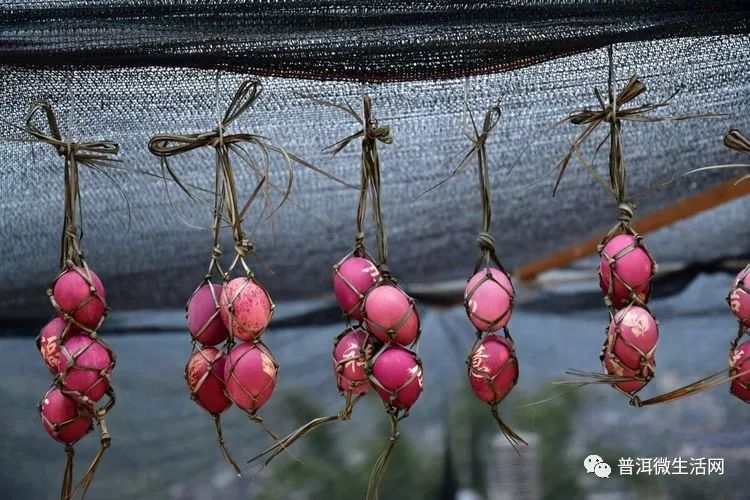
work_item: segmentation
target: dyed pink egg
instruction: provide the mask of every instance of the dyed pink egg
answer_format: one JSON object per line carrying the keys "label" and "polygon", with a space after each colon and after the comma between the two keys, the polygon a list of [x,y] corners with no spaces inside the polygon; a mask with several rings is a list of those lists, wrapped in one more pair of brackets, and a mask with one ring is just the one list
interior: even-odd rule
{"label": "dyed pink egg", "polygon": [[364,298],[363,307],[365,321],[364,323],[367,330],[384,343],[394,343],[402,345],[409,345],[415,341],[419,332],[419,317],[409,298],[401,289],[389,284],[381,284],[369,291]]}
{"label": "dyed pink egg", "polygon": [[469,377],[471,388],[479,399],[490,404],[497,404],[510,392],[515,385],[518,377],[518,365],[514,355],[513,347],[508,340],[494,335],[487,335],[470,356]]}
{"label": "dyed pink egg", "polygon": [[58,387],[52,387],[45,395],[40,405],[40,414],[44,428],[52,438],[62,443],[71,444],[76,442],[86,435],[92,428],[92,414],[79,405],[71,398],[64,395]]}
{"label": "dyed pink egg", "polygon": [[43,360],[47,366],[55,375],[58,371],[60,342],[69,336],[81,332],[73,323],[67,322],[61,318],[57,317],[51,320],[42,330],[37,340],[37,345]]}
{"label": "dyed pink egg", "polygon": [[195,401],[208,412],[212,414],[219,414],[226,410],[232,404],[225,394],[224,374],[226,361],[224,353],[213,347],[204,347],[191,355],[186,366],[185,375],[188,386]]}
{"label": "dyed pink egg", "polygon": [[223,286],[218,284],[205,284],[194,293],[188,302],[186,315],[189,330],[192,337],[203,345],[214,346],[224,342],[228,337],[228,331],[221,318],[219,302],[221,297]]}
{"label": "dyed pink egg", "polygon": [[653,375],[653,371],[655,367],[655,358],[651,356],[646,367],[642,370],[635,370],[631,369],[614,359],[608,350],[604,353],[603,365],[606,371],[609,375],[613,375],[625,377],[635,377],[637,379],[619,382],[612,385],[624,392],[632,395],[641,390],[648,382]]}
{"label": "dyed pink egg", "polygon": [[367,333],[361,329],[349,330],[336,341],[333,354],[334,366],[338,387],[341,391],[349,391],[355,394],[360,394],[365,392],[371,387],[365,371],[368,359],[372,357],[373,344]]}
{"label": "dyed pink egg", "polygon": [[232,348],[224,368],[224,379],[227,393],[230,399],[241,409],[252,412],[262,407],[270,397],[275,388],[277,372],[277,367],[271,353],[265,345],[260,342],[256,343],[241,343]]}
{"label": "dyed pink egg", "polygon": [[101,399],[109,386],[109,378],[113,365],[113,361],[110,351],[97,341],[84,334],[77,334],[69,337],[61,344],[58,367],[58,371],[62,376],[62,383],[64,390],[74,392],[95,402]]}
{"label": "dyed pink egg", "polygon": [[422,368],[415,354],[401,346],[387,346],[376,357],[373,364],[371,377],[373,386],[384,401],[396,408],[407,409],[414,405],[423,389],[423,375]]}
{"label": "dyed pink egg", "polygon": [[508,277],[501,271],[495,268],[486,268],[476,273],[469,281],[465,290],[465,296],[467,314],[472,324],[481,332],[496,331],[504,327],[509,321],[512,311],[512,300],[514,293],[514,289]]}
{"label": "dyed pink egg", "polygon": [[731,361],[732,375],[747,373],[732,380],[730,388],[730,392],[737,397],[742,400],[750,403],[750,341],[745,341],[736,348],[733,354]]}
{"label": "dyed pink egg", "polygon": [[750,287],[750,281],[747,274],[750,273],[750,265],[739,273],[735,279],[733,288],[731,290],[728,298],[729,304],[733,313],[746,327],[750,327],[750,294],[744,290]]}
{"label": "dyed pink egg", "polygon": [[351,317],[358,321],[362,319],[360,308],[364,295],[372,286],[380,280],[380,272],[371,260],[359,257],[351,257],[343,261],[340,265],[334,266],[333,281],[334,294],[341,308],[347,316]]}
{"label": "dyed pink egg", "polygon": [[88,328],[95,328],[99,323],[105,312],[105,305],[106,295],[102,282],[93,271],[89,271],[91,284],[87,281],[88,275],[86,269],[81,267],[74,267],[62,274],[55,282],[53,288],[53,297],[59,308],[65,313],[73,317],[75,321]]}
{"label": "dyed pink egg", "polygon": [[225,285],[221,294],[220,307],[220,315],[225,326],[230,329],[236,338],[243,341],[252,341],[260,337],[268,325],[272,315],[272,307],[270,298],[265,289],[252,280],[245,277],[240,277],[232,280]]}
{"label": "dyed pink egg", "polygon": [[[649,255],[643,246],[636,246],[636,238],[628,234],[621,234],[614,237],[604,246],[600,255],[600,287],[605,295],[609,293],[609,289],[613,279],[612,301],[615,308],[619,308],[630,302],[630,294],[628,287],[633,290],[638,298],[643,302],[647,299],[650,286],[649,280],[653,273],[653,265]],[[615,260],[614,264],[610,266],[610,260]]]}
{"label": "dyed pink egg", "polygon": [[658,328],[655,320],[647,309],[637,306],[631,306],[617,312],[610,324],[608,334],[608,344],[614,353],[625,366],[635,370],[640,368],[642,359],[650,356],[657,343],[659,337]]}

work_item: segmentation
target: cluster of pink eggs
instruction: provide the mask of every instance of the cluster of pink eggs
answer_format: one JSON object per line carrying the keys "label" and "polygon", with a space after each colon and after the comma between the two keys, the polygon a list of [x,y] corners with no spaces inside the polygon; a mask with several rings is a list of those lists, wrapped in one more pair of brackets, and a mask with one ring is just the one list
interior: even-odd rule
{"label": "cluster of pink eggs", "polygon": [[655,370],[654,351],[659,338],[658,323],[646,306],[651,291],[651,279],[655,272],[655,264],[639,235],[625,233],[614,236],[605,242],[600,250],[599,276],[601,289],[611,306],[611,318],[602,355],[603,367],[609,375],[626,379],[613,384],[616,388],[631,396],[643,388],[653,377]]}
{"label": "cluster of pink eggs", "polygon": [[[731,394],[744,401],[750,403],[750,340],[737,345],[731,354],[730,363],[730,375],[734,377],[731,382],[730,389]],[[738,318],[740,331],[744,334],[750,326],[750,287],[750,282],[746,282],[750,273],[750,264],[737,275],[727,298],[728,302],[733,313]]]}
{"label": "cluster of pink eggs", "polygon": [[270,351],[260,340],[272,317],[274,306],[266,290],[251,277],[238,277],[224,284],[205,283],[196,290],[188,302],[186,316],[191,337],[202,346],[191,354],[185,369],[185,377],[193,399],[211,415],[220,415],[233,404],[252,415],[266,403],[275,389],[277,374],[277,366]]}
{"label": "cluster of pink eggs", "polygon": [[502,270],[488,266],[473,275],[469,280],[464,292],[464,303],[469,320],[478,332],[478,339],[469,355],[468,366],[468,374],[471,387],[477,398],[493,406],[498,404],[504,399],[517,383],[519,371],[513,340],[507,335],[500,335],[499,332],[505,330],[510,319],[515,295],[515,291],[509,276]]}
{"label": "cluster of pink eggs", "polygon": [[103,398],[110,388],[110,380],[115,361],[112,351],[98,336],[97,332],[107,312],[105,290],[99,277],[84,265],[67,268],[59,275],[48,293],[57,314],[42,330],[37,339],[37,345],[43,360],[55,378],[54,384],[44,396],[40,405],[40,415],[45,429],[52,438],[67,445],[72,445],[92,430],[95,413],[95,404]]}
{"label": "cluster of pink eggs", "polygon": [[408,410],[417,400],[423,389],[423,378],[421,362],[414,352],[409,349],[417,340],[420,332],[420,320],[413,300],[390,279],[383,276],[372,260],[362,256],[349,255],[334,266],[333,280],[334,294],[350,326],[336,339],[333,354],[335,375],[339,389],[344,393],[363,394],[372,386],[388,406],[397,410]]}

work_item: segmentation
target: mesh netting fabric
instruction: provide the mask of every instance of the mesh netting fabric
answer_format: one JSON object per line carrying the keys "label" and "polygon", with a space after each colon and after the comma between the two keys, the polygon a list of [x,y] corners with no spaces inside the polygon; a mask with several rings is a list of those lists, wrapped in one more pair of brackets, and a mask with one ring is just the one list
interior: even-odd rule
{"label": "mesh netting fabric", "polygon": [[213,0],[209,2],[197,0],[42,0],[28,1],[6,0],[0,3],[0,60],[25,65],[95,64],[109,66],[149,66],[232,67],[260,74],[321,79],[365,79],[371,81],[387,81],[444,78],[512,69],[618,42],[629,42],[673,37],[717,35],[749,31],[750,7],[742,1],[692,2],[685,0],[650,2],[646,0],[506,0],[501,2],[433,0],[281,0]]}
{"label": "mesh netting fabric", "polygon": [[[584,172],[570,172],[554,200],[549,195],[549,184],[526,190],[557,162],[559,152],[569,145],[569,130],[563,128],[537,141],[508,178],[503,167],[513,164],[527,144],[556,117],[592,100],[591,87],[605,80],[606,53],[597,51],[562,58],[509,72],[463,79],[379,84],[365,89],[378,102],[379,116],[396,130],[397,147],[383,149],[383,189],[392,196],[386,209],[393,256],[406,283],[423,284],[462,279],[474,252],[473,231],[477,205],[473,176],[460,176],[436,196],[415,197],[447,174],[446,161],[465,144],[460,132],[464,92],[475,112],[501,97],[504,117],[497,130],[505,139],[488,146],[492,181],[503,207],[493,222],[493,232],[503,229],[501,254],[509,269],[608,227],[613,209]],[[150,135],[165,131],[201,131],[215,122],[215,70],[150,66],[98,68],[89,67],[23,67],[0,55],[0,115],[16,123],[33,99],[48,98],[78,137],[118,137],[122,146],[122,167],[158,171],[158,164],[145,147]],[[618,84],[636,70],[649,85],[649,96],[664,97],[680,86],[682,93],[671,105],[671,112],[719,111],[727,115],[712,120],[633,127],[625,132],[629,147],[625,154],[632,192],[643,192],[671,175],[697,166],[732,162],[737,156],[716,141],[729,127],[750,128],[745,96],[750,92],[749,39],[745,34],[700,38],[690,37],[616,45]],[[84,226],[89,258],[122,308],[182,306],[196,283],[191,279],[204,264],[207,233],[182,226],[171,212],[162,181],[137,174],[113,173],[131,203],[133,221],[128,234],[126,208],[115,187],[85,171],[81,181],[87,196]],[[62,173],[54,151],[17,142],[0,142],[2,211],[25,216],[0,220],[3,251],[0,313],[9,316],[26,316],[41,308],[48,276],[42,270],[53,268],[61,195],[57,189]],[[276,246],[268,224],[257,230],[258,252],[275,273],[272,281],[261,266],[257,272],[275,299],[310,297],[328,289],[330,255],[342,255],[350,245],[351,210],[358,193],[299,169],[293,200],[308,212],[289,204],[277,214]],[[306,81],[275,77],[265,79],[266,93],[249,114],[235,123],[237,129],[257,131],[340,177],[356,184],[358,151],[346,149],[333,158],[320,150],[350,133],[351,123],[338,111],[315,105],[297,92],[355,105],[361,99],[362,85],[351,82]],[[657,252],[663,262],[716,258],[716,242],[736,253],[750,247],[750,235],[733,231],[742,222],[744,204],[724,216],[688,222],[675,229],[684,237],[664,239]],[[688,177],[638,200],[642,215],[733,174],[727,170]],[[196,151],[183,165],[185,181],[211,188],[210,151]],[[210,225],[210,214],[170,185],[176,210],[195,225]],[[33,2],[24,7],[16,3],[2,4],[12,19],[55,14],[54,3]],[[42,21],[28,20],[26,29],[4,20],[3,50],[34,39],[29,30]],[[221,96],[236,87],[242,76],[223,71],[220,76]],[[251,192],[252,173],[238,169],[237,180],[241,192]],[[87,6],[79,11],[95,17],[90,2],[65,2],[64,7]],[[622,2],[632,9],[646,9],[642,22],[653,21],[642,2]],[[0,136],[14,135],[11,129],[0,125]]]}

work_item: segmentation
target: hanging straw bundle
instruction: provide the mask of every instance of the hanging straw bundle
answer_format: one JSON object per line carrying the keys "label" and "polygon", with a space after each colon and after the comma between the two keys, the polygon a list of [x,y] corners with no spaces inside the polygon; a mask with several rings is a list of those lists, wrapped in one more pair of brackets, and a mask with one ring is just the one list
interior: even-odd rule
{"label": "hanging straw bundle", "polygon": [[[86,142],[73,142],[70,129],[67,138],[63,139],[54,110],[48,102],[37,102],[30,108],[23,125],[19,126],[4,122],[27,136],[18,141],[49,144],[64,160],[64,194],[63,227],[60,246],[60,270],[47,292],[56,315],[42,330],[36,341],[42,360],[56,379],[39,404],[39,412],[43,426],[51,437],[65,445],[66,463],[60,494],[61,500],[69,500],[80,492],[82,497],[86,495],[99,465],[112,441],[104,418],[115,403],[115,392],[111,385],[111,377],[115,364],[115,355],[98,333],[109,310],[104,287],[100,279],[89,267],[82,252],[80,243],[82,236],[79,167],[83,166],[100,173],[112,180],[106,169],[112,167],[120,148],[114,141]],[[94,428],[94,422],[100,433],[100,448],[78,483],[74,487],[73,478],[74,445]],[[47,123],[45,127],[37,124],[40,119]]]}
{"label": "hanging straw bundle", "polygon": [[[212,210],[212,228],[213,246],[207,273],[188,301],[186,308],[187,323],[192,339],[192,352],[185,369],[185,376],[192,399],[213,417],[220,447],[224,456],[238,475],[242,473],[226,447],[221,427],[221,415],[233,404],[245,412],[250,419],[260,425],[274,439],[278,439],[257,413],[275,390],[278,367],[271,352],[261,339],[272,318],[275,306],[269,294],[256,278],[246,259],[254,250],[250,235],[244,231],[242,224],[254,201],[260,196],[265,201],[254,227],[271,218],[289,198],[294,178],[293,164],[299,164],[339,182],[339,180],[257,134],[244,133],[228,134],[227,129],[258,100],[262,91],[261,81],[247,80],[241,84],[215,129],[209,132],[193,134],[158,134],[149,139],[149,150],[160,159],[164,178],[170,178],[193,200],[201,201],[170,166],[169,158],[204,147],[212,147],[215,153],[213,201],[209,203]],[[255,176],[257,184],[244,204],[239,203],[233,160],[237,160]],[[219,239],[220,231],[225,225],[229,226],[234,242],[234,254],[228,267],[222,268],[222,249]],[[270,180],[271,157],[276,155],[287,168],[287,184],[283,189]],[[281,201],[273,205],[271,191],[281,194]],[[219,90],[217,77],[217,116]]]}
{"label": "hanging straw bundle", "polygon": [[476,330],[476,340],[467,359],[469,383],[475,395],[490,406],[492,415],[501,431],[514,449],[520,444],[528,444],[500,418],[498,405],[511,391],[518,381],[519,369],[514,343],[507,325],[512,314],[515,292],[510,276],[497,256],[494,237],[490,234],[491,218],[491,198],[489,172],[486,143],[490,134],[496,126],[502,114],[499,105],[491,106],[486,113],[480,130],[466,102],[466,109],[471,125],[471,133],[464,131],[465,135],[472,143],[458,165],[448,177],[432,188],[428,192],[436,188],[465,170],[476,157],[478,167],[480,196],[482,205],[482,226],[477,239],[480,249],[472,275],[467,281],[464,296],[464,305],[468,319]]}

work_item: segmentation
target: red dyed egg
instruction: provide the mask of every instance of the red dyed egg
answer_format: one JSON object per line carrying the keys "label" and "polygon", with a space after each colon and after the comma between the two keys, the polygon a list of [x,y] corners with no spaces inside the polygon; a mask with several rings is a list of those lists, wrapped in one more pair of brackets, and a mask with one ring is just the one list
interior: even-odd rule
{"label": "red dyed egg", "polygon": [[423,389],[423,375],[422,368],[415,354],[401,346],[387,346],[377,355],[373,363],[371,378],[372,383],[378,393],[383,400],[396,408],[403,409],[408,409],[416,402]]}
{"label": "red dyed egg", "polygon": [[648,310],[638,306],[631,306],[617,312],[610,324],[608,334],[608,344],[614,353],[625,366],[635,370],[640,368],[643,357],[649,358],[659,339],[658,328],[655,320]]}
{"label": "red dyed egg", "polygon": [[218,304],[220,300],[223,286],[218,284],[205,284],[198,289],[189,300],[187,307],[187,318],[188,328],[192,337],[203,345],[214,346],[223,342],[228,338],[228,331],[223,322],[220,316],[220,307]]}
{"label": "red dyed egg", "polygon": [[402,345],[409,345],[415,341],[419,332],[419,317],[410,299],[401,289],[389,284],[382,284],[368,291],[364,299],[363,307],[366,329],[382,342],[387,343],[393,342]]}
{"label": "red dyed egg", "polygon": [[[55,282],[53,288],[53,298],[61,310],[71,316],[78,323],[89,328],[96,328],[104,315],[106,295],[102,282],[94,272],[81,267],[74,267],[63,273]],[[90,274],[91,285],[87,280]]]}
{"label": "red dyed egg", "polygon": [[263,406],[270,397],[275,388],[277,372],[277,367],[271,354],[266,346],[259,342],[257,343],[240,343],[233,348],[225,365],[224,378],[227,393],[231,400],[239,407],[245,410],[253,412]]}
{"label": "red dyed egg", "polygon": [[374,263],[367,259],[359,257],[351,257],[334,267],[333,282],[334,293],[341,308],[347,315],[357,320],[362,320],[360,308],[364,294],[376,283],[380,280],[380,273]]}
{"label": "red dyed egg", "polygon": [[265,289],[252,280],[245,277],[240,277],[232,280],[225,285],[221,294],[220,307],[221,318],[225,326],[230,330],[237,339],[245,341],[252,341],[260,337],[270,322],[272,311],[270,298]]}
{"label": "red dyed egg", "polygon": [[496,331],[504,327],[509,321],[512,311],[512,300],[514,293],[514,289],[508,277],[501,271],[495,268],[487,268],[476,273],[469,281],[465,290],[465,296],[467,314],[473,325],[481,332]]}
{"label": "red dyed egg", "polygon": [[487,335],[470,355],[469,377],[471,388],[479,399],[490,404],[497,404],[510,392],[515,385],[518,377],[518,365],[515,358],[512,344],[506,339],[493,335]]}
{"label": "red dyed egg", "polygon": [[748,273],[750,273],[750,265],[739,273],[735,279],[733,288],[731,289],[728,300],[733,313],[746,327],[750,327],[750,296],[743,287],[750,287],[750,280],[748,280]]}
{"label": "red dyed egg", "polygon": [[51,320],[42,330],[37,340],[37,345],[43,360],[50,370],[56,374],[58,370],[60,342],[71,335],[81,332],[73,323],[68,322],[58,317]]}
{"label": "red dyed egg", "polygon": [[61,346],[58,366],[58,370],[62,377],[62,383],[64,390],[74,392],[95,402],[101,399],[109,386],[109,377],[111,373],[113,362],[110,351],[97,341],[84,334],[76,334],[66,339]]}
{"label": "red dyed egg", "polygon": [[71,444],[76,442],[86,435],[92,428],[92,414],[79,405],[71,398],[64,395],[58,387],[52,387],[45,395],[40,405],[40,414],[44,428],[52,438],[62,443]]}
{"label": "red dyed egg", "polygon": [[613,358],[610,351],[606,350],[604,355],[603,364],[606,371],[609,375],[613,375],[625,377],[638,377],[638,379],[619,382],[612,384],[617,388],[626,393],[633,395],[642,389],[648,382],[653,375],[653,371],[655,368],[655,360],[653,355],[649,358],[648,363],[642,370],[634,370],[627,367]]}
{"label": "red dyed egg", "polygon": [[367,360],[371,358],[373,349],[373,344],[367,333],[361,329],[349,330],[336,341],[333,354],[334,366],[338,387],[341,391],[349,391],[356,395],[366,392],[370,386],[365,369],[367,364]]}
{"label": "red dyed egg", "polygon": [[742,400],[750,403],[750,341],[745,341],[736,348],[731,359],[731,363],[732,375],[741,374],[747,372],[747,374],[739,376],[731,381],[730,392],[737,397]]}
{"label": "red dyed egg", "polygon": [[648,296],[650,285],[649,280],[653,273],[653,263],[644,246],[636,246],[637,241],[634,236],[627,234],[621,234],[612,238],[603,248],[600,255],[600,286],[606,296],[610,291],[610,284],[612,284],[612,302],[615,308],[619,308],[630,302],[630,294],[628,287],[634,291],[636,295],[641,301],[645,301]]}
{"label": "red dyed egg", "polygon": [[226,361],[226,357],[223,352],[213,347],[204,347],[191,355],[186,366],[185,375],[188,386],[195,401],[208,412],[212,414],[220,414],[230,406],[231,402],[225,394],[224,374]]}

